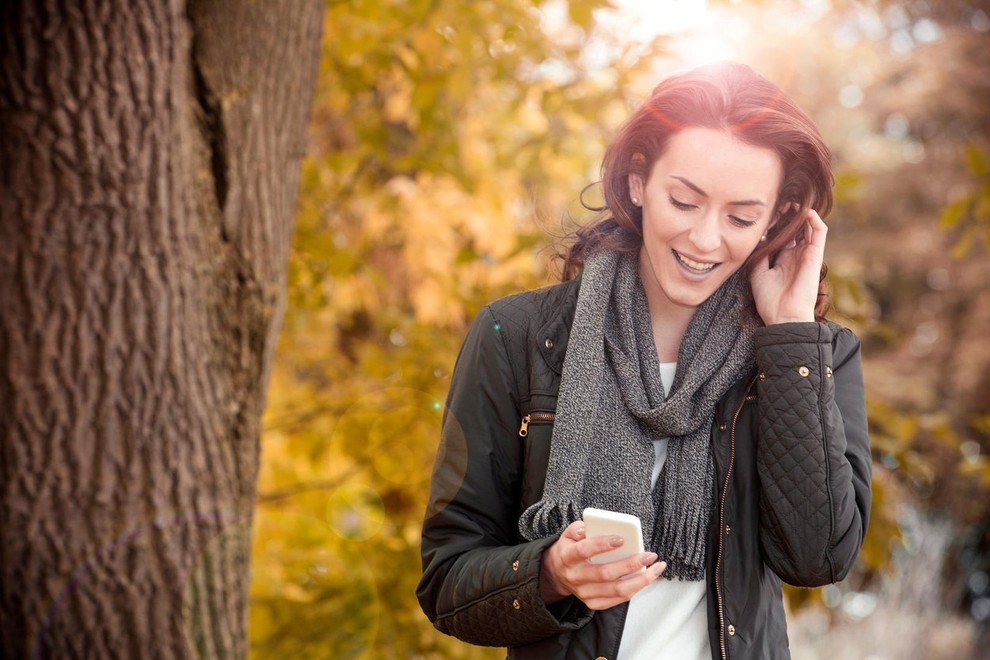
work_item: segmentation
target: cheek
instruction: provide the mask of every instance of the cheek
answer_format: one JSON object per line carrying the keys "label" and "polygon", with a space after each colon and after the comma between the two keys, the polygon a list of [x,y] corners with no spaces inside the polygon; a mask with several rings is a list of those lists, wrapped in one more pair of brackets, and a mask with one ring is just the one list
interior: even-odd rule
{"label": "cheek", "polygon": [[674,219],[659,213],[654,213],[647,217],[644,215],[642,230],[644,237],[648,236],[654,240],[663,240],[671,236],[676,234],[679,230]]}
{"label": "cheek", "polygon": [[749,236],[744,239],[740,239],[733,242],[730,247],[732,258],[738,261],[744,261],[750,258],[761,246],[761,242],[758,236],[755,240]]}
{"label": "cheek", "polygon": [[641,236],[644,244],[648,244],[656,240],[656,233],[655,220],[643,214],[641,224]]}

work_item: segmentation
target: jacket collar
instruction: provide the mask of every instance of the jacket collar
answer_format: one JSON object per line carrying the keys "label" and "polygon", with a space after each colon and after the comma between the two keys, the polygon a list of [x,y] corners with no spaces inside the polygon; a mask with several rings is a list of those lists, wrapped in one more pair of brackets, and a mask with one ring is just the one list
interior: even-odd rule
{"label": "jacket collar", "polygon": [[581,279],[581,275],[565,283],[561,288],[562,297],[553,307],[554,312],[540,328],[536,337],[538,344],[538,349],[550,369],[558,375],[561,375],[571,326],[574,318]]}

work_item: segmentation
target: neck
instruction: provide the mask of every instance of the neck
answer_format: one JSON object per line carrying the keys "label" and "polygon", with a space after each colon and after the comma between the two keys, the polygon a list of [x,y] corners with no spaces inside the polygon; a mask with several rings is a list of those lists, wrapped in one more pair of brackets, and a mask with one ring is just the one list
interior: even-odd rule
{"label": "neck", "polygon": [[678,318],[672,318],[661,312],[657,312],[651,303],[650,308],[651,323],[654,341],[657,348],[659,362],[677,362],[681,341],[692,317]]}
{"label": "neck", "polygon": [[660,287],[656,279],[652,275],[649,264],[645,260],[645,255],[641,255],[639,270],[647,299],[655,344],[657,348],[658,357],[661,362],[673,362],[677,361],[681,340],[698,308],[675,304],[670,300]]}

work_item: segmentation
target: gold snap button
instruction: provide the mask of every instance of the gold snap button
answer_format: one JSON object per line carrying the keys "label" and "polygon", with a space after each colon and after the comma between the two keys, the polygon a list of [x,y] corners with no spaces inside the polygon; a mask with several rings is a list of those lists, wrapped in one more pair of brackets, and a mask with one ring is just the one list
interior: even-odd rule
{"label": "gold snap button", "polygon": [[594,659],[596,660],[606,660],[608,659],[603,656],[599,656]]}
{"label": "gold snap button", "polygon": [[731,530],[731,527],[727,525],[726,524],[725,531],[726,535],[730,534]]}
{"label": "gold snap button", "polygon": [[727,427],[728,426],[724,423],[722,423],[721,425],[720,423],[719,430],[721,431],[725,431]]}
{"label": "gold snap button", "polygon": [[827,367],[826,370],[826,377],[832,377],[833,373],[832,369],[829,367]]}
{"label": "gold snap button", "polygon": [[727,628],[729,636],[734,636],[735,634],[735,629],[734,625],[730,624],[729,623],[728,630]]}
{"label": "gold snap button", "polygon": [[519,565],[519,561],[517,560],[512,563],[512,570],[514,571],[518,571]]}
{"label": "gold snap button", "polygon": [[805,366],[801,366],[798,370],[798,372],[802,377],[806,377],[810,374],[810,370]]}
{"label": "gold snap button", "polygon": [[521,604],[519,600],[515,598],[512,602],[512,605],[514,609],[518,610],[521,608]]}
{"label": "gold snap button", "polygon": [[551,338],[547,338],[545,341],[545,345],[547,349],[552,349],[554,345],[554,344],[553,340]]}
{"label": "gold snap button", "polygon": [[758,375],[758,379],[762,381],[763,380],[765,380],[765,373],[761,371]]}

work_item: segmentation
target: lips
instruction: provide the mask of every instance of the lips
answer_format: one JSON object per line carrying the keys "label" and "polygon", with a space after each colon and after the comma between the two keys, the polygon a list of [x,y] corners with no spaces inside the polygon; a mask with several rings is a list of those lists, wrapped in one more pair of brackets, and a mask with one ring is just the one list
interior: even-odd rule
{"label": "lips", "polygon": [[680,264],[690,271],[699,274],[704,274],[710,272],[719,265],[719,263],[703,262],[696,261],[685,256],[674,250],[672,250],[673,254]]}

